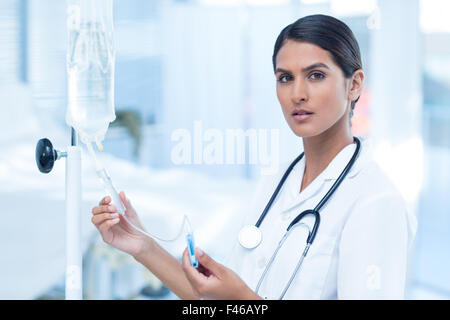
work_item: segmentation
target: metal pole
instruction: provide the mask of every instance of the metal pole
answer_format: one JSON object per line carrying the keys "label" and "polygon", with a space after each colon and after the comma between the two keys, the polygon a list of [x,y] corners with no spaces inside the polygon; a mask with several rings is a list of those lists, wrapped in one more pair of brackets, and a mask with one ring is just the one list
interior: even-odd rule
{"label": "metal pole", "polygon": [[65,296],[66,300],[80,300],[83,298],[82,293],[82,261],[81,238],[81,149],[78,145],[78,138],[76,133],[72,127],[71,144],[67,151],[66,168],[66,192],[65,196],[66,200],[66,269]]}

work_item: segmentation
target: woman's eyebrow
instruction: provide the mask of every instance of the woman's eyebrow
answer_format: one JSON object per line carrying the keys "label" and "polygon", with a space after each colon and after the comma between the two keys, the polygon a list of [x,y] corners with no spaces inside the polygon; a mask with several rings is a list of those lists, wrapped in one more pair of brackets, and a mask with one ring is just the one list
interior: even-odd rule
{"label": "woman's eyebrow", "polygon": [[[302,72],[305,73],[313,69],[322,67],[328,69],[330,68],[325,64],[323,63],[315,63],[311,65],[302,69]],[[276,73],[278,73],[279,72],[292,74],[292,72],[288,70],[281,68],[277,68],[275,72]]]}
{"label": "woman's eyebrow", "polygon": [[328,69],[330,68],[325,64],[323,63],[315,63],[303,69],[302,70],[303,73],[307,72],[313,69],[322,67]]}

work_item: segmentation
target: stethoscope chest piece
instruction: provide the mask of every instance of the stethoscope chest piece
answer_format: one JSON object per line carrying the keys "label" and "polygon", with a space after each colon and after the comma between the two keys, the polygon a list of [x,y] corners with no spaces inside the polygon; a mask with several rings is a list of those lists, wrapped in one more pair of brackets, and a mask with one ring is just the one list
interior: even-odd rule
{"label": "stethoscope chest piece", "polygon": [[249,249],[253,249],[257,247],[261,242],[262,238],[262,234],[259,228],[254,225],[250,225],[243,227],[240,231],[238,237],[239,242],[244,248]]}

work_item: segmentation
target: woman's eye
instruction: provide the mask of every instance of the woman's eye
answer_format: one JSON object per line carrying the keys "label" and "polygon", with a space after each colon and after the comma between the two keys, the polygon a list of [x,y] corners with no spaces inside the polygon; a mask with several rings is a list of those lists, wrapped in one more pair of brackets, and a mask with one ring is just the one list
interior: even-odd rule
{"label": "woman's eye", "polygon": [[312,73],[310,76],[310,78],[312,78],[314,80],[319,80],[325,78],[325,77],[322,73],[314,72],[316,73]]}
{"label": "woman's eye", "polygon": [[286,83],[289,79],[289,76],[287,75],[283,75],[279,77],[278,81],[282,83]]}

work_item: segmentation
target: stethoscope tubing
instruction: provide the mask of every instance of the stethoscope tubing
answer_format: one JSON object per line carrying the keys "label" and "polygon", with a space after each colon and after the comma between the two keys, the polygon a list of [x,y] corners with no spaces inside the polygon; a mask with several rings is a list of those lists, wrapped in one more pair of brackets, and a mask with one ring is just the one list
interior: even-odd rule
{"label": "stethoscope tubing", "polygon": [[[315,220],[312,231],[310,229],[305,248],[298,262],[294,271],[279,298],[281,300],[285,295],[302,264],[313,242],[320,223],[320,215],[319,211],[333,194],[345,178],[359,155],[360,151],[360,142],[358,138],[354,136],[354,142],[356,142],[356,149],[352,157],[333,185],[313,210],[306,210],[297,215],[289,225],[283,237],[272,255],[261,276],[258,282],[255,292],[258,293],[260,286],[277,255],[279,250],[287,238],[293,227],[299,223],[304,216],[309,215],[315,216]],[[258,229],[268,212],[285,181],[295,165],[301,160],[304,155],[304,152],[296,158],[287,169],[270,199],[263,212],[255,225]]]}

